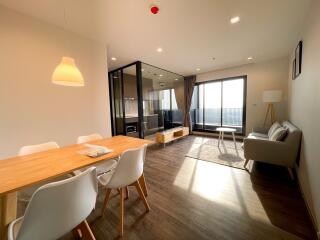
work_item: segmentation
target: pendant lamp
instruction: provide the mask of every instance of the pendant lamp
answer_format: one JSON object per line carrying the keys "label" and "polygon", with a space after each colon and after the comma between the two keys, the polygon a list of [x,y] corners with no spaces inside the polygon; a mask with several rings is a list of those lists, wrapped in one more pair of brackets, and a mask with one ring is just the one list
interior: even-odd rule
{"label": "pendant lamp", "polygon": [[73,86],[77,87],[84,86],[84,80],[82,75],[80,71],[75,64],[75,62],[73,58],[67,57],[62,57],[61,63],[56,67],[52,75],[52,83],[65,86]]}

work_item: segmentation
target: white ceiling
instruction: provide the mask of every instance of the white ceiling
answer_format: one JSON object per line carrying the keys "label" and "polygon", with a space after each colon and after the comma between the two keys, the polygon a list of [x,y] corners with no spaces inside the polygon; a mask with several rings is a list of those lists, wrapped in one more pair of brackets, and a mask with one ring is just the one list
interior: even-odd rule
{"label": "white ceiling", "polygon": [[[109,61],[109,69],[111,70],[134,61],[139,60],[184,75],[199,73],[195,69],[200,68],[200,72],[206,72],[212,70],[247,64],[249,55],[253,57],[253,62],[261,61],[289,55],[290,52],[297,43],[302,25],[312,0],[173,0],[66,0],[30,0],[26,1],[16,0],[0,0],[0,4],[70,30],[85,36],[107,43],[109,59],[116,56],[117,61]],[[150,14],[149,7],[155,3],[161,9],[157,15]],[[230,24],[229,19],[235,16],[240,16],[240,22],[234,25]],[[163,48],[162,54],[155,51],[159,47]],[[67,24],[64,18],[64,8],[66,13]],[[212,57],[217,58],[213,62]]]}

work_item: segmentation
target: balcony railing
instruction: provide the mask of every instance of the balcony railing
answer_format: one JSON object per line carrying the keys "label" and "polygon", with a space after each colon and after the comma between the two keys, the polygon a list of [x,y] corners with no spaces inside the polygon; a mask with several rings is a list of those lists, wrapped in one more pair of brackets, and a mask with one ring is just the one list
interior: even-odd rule
{"label": "balcony railing", "polygon": [[[206,108],[205,110],[201,109],[193,109],[191,112],[191,116],[193,123],[197,123],[195,124],[197,125],[216,126],[225,126],[242,127],[243,119],[243,108],[223,108],[222,111],[222,120],[221,117],[221,109],[219,108]],[[204,117],[203,115],[204,112]]]}

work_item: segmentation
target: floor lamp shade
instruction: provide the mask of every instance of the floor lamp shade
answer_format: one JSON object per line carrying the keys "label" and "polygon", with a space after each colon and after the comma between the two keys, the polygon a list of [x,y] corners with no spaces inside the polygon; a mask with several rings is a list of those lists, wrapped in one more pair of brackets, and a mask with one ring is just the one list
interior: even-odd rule
{"label": "floor lamp shade", "polygon": [[61,62],[55,69],[52,76],[52,83],[65,86],[84,86],[84,80],[82,75],[80,71],[75,64],[75,62],[73,58],[67,57],[63,57]]}
{"label": "floor lamp shade", "polygon": [[280,90],[267,90],[269,91],[264,91],[263,94],[263,102],[268,103],[270,103],[281,102],[282,96],[282,91]]}
{"label": "floor lamp shade", "polygon": [[263,92],[263,102],[268,103],[267,111],[265,116],[264,125],[265,126],[266,126],[267,120],[270,115],[270,120],[272,125],[276,120],[276,116],[274,108],[273,103],[281,102],[282,96],[282,91],[280,90],[269,90]]}

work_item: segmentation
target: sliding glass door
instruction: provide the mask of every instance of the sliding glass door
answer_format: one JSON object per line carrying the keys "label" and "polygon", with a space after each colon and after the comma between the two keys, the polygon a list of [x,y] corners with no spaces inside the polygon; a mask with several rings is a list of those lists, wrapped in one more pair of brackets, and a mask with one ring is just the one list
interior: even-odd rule
{"label": "sliding glass door", "polygon": [[[221,82],[212,82],[205,85],[203,85],[204,111],[203,116],[204,114],[204,129],[211,130],[215,130],[216,126],[221,126],[221,95],[222,97],[221,90]],[[201,93],[200,96],[201,98]]]}
{"label": "sliding glass door", "polygon": [[244,97],[244,79],[234,79],[236,80],[223,81],[222,83],[223,87],[222,92],[222,126],[231,127],[241,128],[243,124],[243,119]]}
{"label": "sliding glass door", "polygon": [[191,117],[193,122],[193,127],[195,130],[214,131],[218,127],[231,127],[236,129],[238,134],[243,134],[245,130],[245,126],[246,84],[246,75],[241,77],[231,78],[206,82],[197,84],[194,91],[191,113]]}

